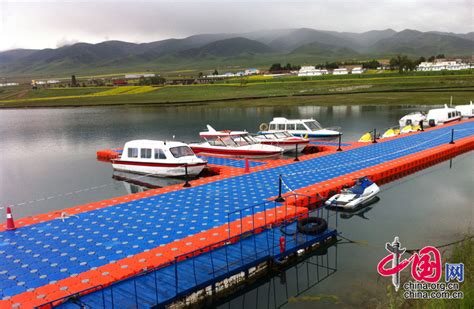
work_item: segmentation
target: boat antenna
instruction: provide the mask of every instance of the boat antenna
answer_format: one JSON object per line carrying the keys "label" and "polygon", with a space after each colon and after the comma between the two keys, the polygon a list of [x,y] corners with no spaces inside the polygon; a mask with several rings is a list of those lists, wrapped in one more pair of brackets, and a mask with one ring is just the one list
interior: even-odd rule
{"label": "boat antenna", "polygon": [[453,98],[451,95],[450,100],[450,107],[452,107],[452,104]]}
{"label": "boat antenna", "polygon": [[175,138],[175,135],[172,135],[174,141]]}

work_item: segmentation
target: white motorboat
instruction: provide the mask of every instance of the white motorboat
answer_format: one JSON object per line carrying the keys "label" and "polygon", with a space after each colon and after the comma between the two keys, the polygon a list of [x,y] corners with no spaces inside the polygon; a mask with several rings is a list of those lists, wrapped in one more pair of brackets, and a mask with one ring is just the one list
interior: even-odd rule
{"label": "white motorboat", "polygon": [[286,131],[262,131],[253,137],[262,143],[262,144],[271,145],[283,148],[285,152],[294,152],[298,149],[298,152],[302,152],[303,150],[309,142],[309,139],[302,137],[294,136]]}
{"label": "white motorboat", "polygon": [[141,140],[134,140],[126,143],[121,156],[117,159],[112,159],[112,165],[115,170],[144,174],[168,177],[178,177],[186,175],[186,168],[188,176],[196,176],[204,169],[207,164],[205,160],[198,158],[187,144],[181,142],[169,141]]}
{"label": "white motorboat", "polygon": [[281,117],[275,117],[269,124],[263,123],[260,126],[260,130],[263,131],[273,132],[278,131],[287,131],[293,135],[298,136],[304,137],[312,139],[336,139],[340,134],[340,128],[323,128],[319,122],[313,119],[288,119]]}
{"label": "white motorboat", "polygon": [[338,194],[335,195],[328,199],[325,203],[328,206],[337,207],[345,209],[353,209],[362,206],[367,205],[376,199],[377,192],[380,192],[380,188],[376,184],[366,177],[362,177],[357,180],[354,186],[350,188],[344,189]]}
{"label": "white motorboat", "polygon": [[429,110],[429,111],[426,117],[426,121],[427,121],[429,126],[433,127],[439,125],[440,125],[454,121],[461,120],[461,112],[454,108],[449,107],[445,104],[444,108],[433,109]]}
{"label": "white motorboat", "polygon": [[421,124],[426,118],[425,114],[421,113],[423,112],[413,112],[408,114],[404,116],[399,120],[399,124],[400,128],[403,128],[409,125],[414,126],[416,126],[421,125]]}
{"label": "white motorboat", "polygon": [[203,143],[190,144],[190,146],[195,153],[206,155],[213,155],[233,157],[244,158],[266,158],[279,156],[284,152],[284,148],[263,144],[252,136],[246,131],[232,131],[228,130],[218,131],[213,128],[209,125],[207,125],[208,131],[200,132],[200,137],[204,139]]}
{"label": "white motorboat", "polygon": [[469,118],[470,118],[474,117],[474,105],[472,101],[470,101],[470,104],[466,105],[459,105],[455,107],[456,110],[460,112],[462,117]]}

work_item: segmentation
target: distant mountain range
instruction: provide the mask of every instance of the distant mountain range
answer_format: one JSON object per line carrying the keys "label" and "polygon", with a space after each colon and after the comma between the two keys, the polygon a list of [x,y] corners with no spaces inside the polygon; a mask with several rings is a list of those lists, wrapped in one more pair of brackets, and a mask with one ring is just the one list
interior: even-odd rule
{"label": "distant mountain range", "polygon": [[106,41],[98,44],[80,43],[55,49],[34,50],[30,49],[19,49],[0,52],[0,77],[20,75],[39,75],[101,73],[148,70],[152,71],[197,69],[208,70],[218,67],[231,68],[253,66],[268,66],[275,62],[291,62],[295,64],[312,64],[327,61],[362,60],[374,57],[389,57],[400,54],[416,57],[443,54],[447,56],[465,56],[474,54],[474,32],[463,34],[436,32],[423,32],[412,30],[395,31],[391,29],[370,31],[361,33],[326,31],[305,28],[258,31],[236,34],[204,34],[191,36],[183,39],[172,39],[140,44],[118,41]]}

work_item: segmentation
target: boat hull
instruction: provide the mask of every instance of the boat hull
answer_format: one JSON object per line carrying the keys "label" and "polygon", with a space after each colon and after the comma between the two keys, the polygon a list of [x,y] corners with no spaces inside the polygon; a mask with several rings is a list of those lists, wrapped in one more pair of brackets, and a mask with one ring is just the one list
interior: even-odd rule
{"label": "boat hull", "polygon": [[266,145],[270,145],[282,148],[285,152],[295,152],[296,150],[296,146],[298,146],[298,152],[302,152],[304,148],[308,145],[309,141],[310,140],[305,140],[307,141],[285,141],[281,142],[275,141],[261,141],[261,143]]}
{"label": "boat hull", "polygon": [[191,145],[192,150],[197,154],[206,155],[216,155],[228,157],[241,158],[267,158],[276,157],[282,154],[282,151],[253,150],[246,149],[220,148],[209,147],[201,146],[197,146]]}
{"label": "boat hull", "polygon": [[289,131],[292,135],[302,137],[306,137],[310,139],[325,140],[334,140],[338,138],[340,134],[327,134],[309,133],[294,133],[290,131]]}
{"label": "boat hull", "polygon": [[[154,163],[138,162],[130,161],[114,160],[112,165],[115,170],[129,172],[154,175],[164,177],[178,177],[185,176],[186,172],[185,167],[183,163]],[[187,170],[188,176],[196,176],[204,169],[208,162],[201,162],[199,163],[191,163],[187,165]]]}

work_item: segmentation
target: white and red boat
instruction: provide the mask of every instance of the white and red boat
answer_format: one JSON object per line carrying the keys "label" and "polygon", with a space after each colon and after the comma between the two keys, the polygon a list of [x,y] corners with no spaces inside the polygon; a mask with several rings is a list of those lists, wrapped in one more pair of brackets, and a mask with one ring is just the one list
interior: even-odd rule
{"label": "white and red boat", "polygon": [[294,152],[298,149],[298,152],[302,152],[303,150],[309,142],[308,138],[294,136],[287,131],[264,131],[257,133],[259,134],[254,136],[261,144],[271,145],[283,148],[285,152]]}
{"label": "white and red boat", "polygon": [[207,125],[208,131],[200,132],[200,137],[204,139],[204,143],[191,144],[189,145],[195,153],[200,154],[247,158],[267,158],[281,155],[285,151],[280,147],[263,144],[250,135],[247,131],[228,131],[230,130],[217,131],[209,125]]}
{"label": "white and red boat", "polygon": [[197,157],[190,147],[186,143],[172,141],[134,140],[126,143],[124,147],[122,155],[117,159],[112,159],[112,165],[115,170],[160,176],[169,177],[178,177],[186,175],[186,168],[189,176],[196,176],[205,168],[207,162]]}

